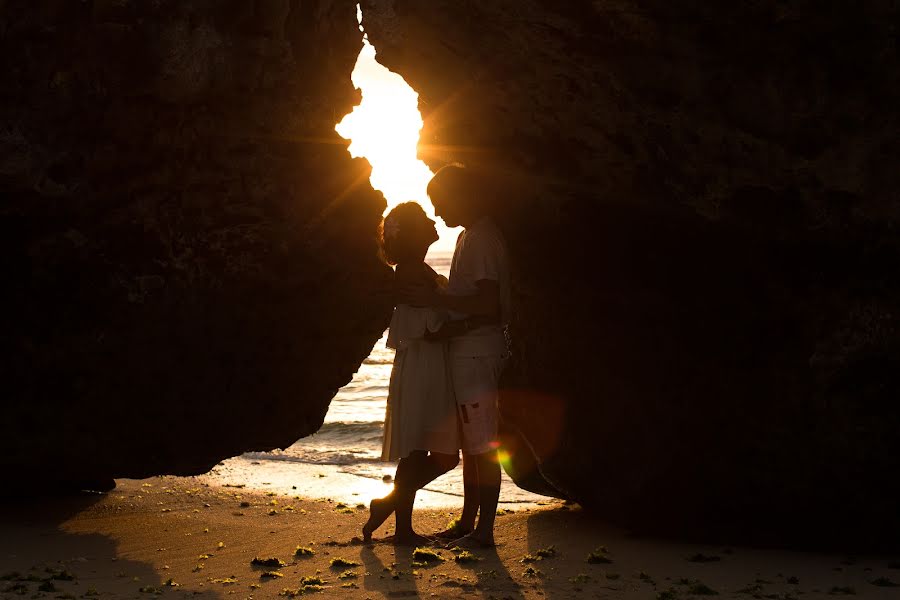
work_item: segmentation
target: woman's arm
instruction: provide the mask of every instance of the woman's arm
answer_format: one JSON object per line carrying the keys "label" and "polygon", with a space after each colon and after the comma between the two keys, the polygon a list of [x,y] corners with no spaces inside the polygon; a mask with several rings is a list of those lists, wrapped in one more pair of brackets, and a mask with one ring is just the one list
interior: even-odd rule
{"label": "woman's arm", "polygon": [[438,287],[438,280],[441,276],[436,273],[426,263],[412,265],[408,264],[397,265],[395,270],[394,287],[395,303],[419,307],[430,306],[403,292],[408,289],[422,289],[434,293]]}
{"label": "woman's arm", "polygon": [[439,280],[442,276],[435,271],[431,266],[426,263],[424,263],[424,267],[426,271],[426,272],[430,273],[432,277],[435,281]]}

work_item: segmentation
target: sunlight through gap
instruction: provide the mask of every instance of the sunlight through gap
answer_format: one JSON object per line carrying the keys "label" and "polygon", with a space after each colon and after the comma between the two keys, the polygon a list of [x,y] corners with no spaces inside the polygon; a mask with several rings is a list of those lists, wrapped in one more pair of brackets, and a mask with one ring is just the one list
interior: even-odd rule
{"label": "sunlight through gap", "polygon": [[[387,211],[404,201],[415,201],[422,205],[428,215],[434,219],[433,209],[426,193],[426,186],[433,174],[427,165],[417,158],[417,147],[423,123],[418,107],[418,95],[399,74],[394,73],[376,61],[376,52],[364,32],[363,46],[352,74],[352,82],[362,93],[362,102],[334,128],[342,137],[351,141],[348,149],[352,157],[365,157],[373,167],[370,181],[373,187],[382,192],[387,202]],[[441,219],[435,219],[440,240],[432,246],[431,253],[452,251],[456,240],[456,231],[446,228]],[[357,5],[357,14],[362,32],[362,11]]]}

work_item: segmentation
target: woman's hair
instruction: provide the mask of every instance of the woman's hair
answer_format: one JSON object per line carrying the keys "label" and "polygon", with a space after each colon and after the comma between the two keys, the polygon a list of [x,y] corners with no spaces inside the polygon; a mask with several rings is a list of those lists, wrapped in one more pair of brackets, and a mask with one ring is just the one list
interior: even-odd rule
{"label": "woman's hair", "polygon": [[391,265],[415,258],[420,251],[423,242],[421,233],[424,225],[428,218],[421,206],[417,203],[412,201],[402,203],[393,208],[384,219],[382,224],[381,239],[382,252],[386,262]]}

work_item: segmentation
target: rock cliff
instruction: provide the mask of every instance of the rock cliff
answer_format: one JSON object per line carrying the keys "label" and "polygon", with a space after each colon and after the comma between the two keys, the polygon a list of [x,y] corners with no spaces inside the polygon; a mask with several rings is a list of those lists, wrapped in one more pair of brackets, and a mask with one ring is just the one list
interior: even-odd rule
{"label": "rock cliff", "polygon": [[[683,532],[751,533],[761,541],[892,543],[899,538],[900,398],[900,198],[900,90],[895,1],[822,4],[808,0],[711,2],[647,0],[364,0],[364,24],[381,62],[404,76],[419,93],[425,124],[421,156],[434,166],[459,159],[483,175],[511,249],[514,283],[513,357],[502,398],[510,470],[522,485],[565,497],[635,527]],[[12,479],[49,485],[165,473],[195,473],[244,450],[282,447],[319,428],[333,393],[347,381],[387,324],[389,271],[376,257],[375,231],[385,202],[368,184],[369,165],[350,158],[333,127],[358,99],[348,79],[361,44],[352,0],[92,0],[0,0],[0,255],[4,413],[0,425],[0,463]]]}
{"label": "rock cliff", "polygon": [[334,392],[349,380],[387,324],[389,269],[378,260],[375,235],[385,199],[368,185],[369,164],[351,159],[333,126],[359,99],[349,77],[362,43],[352,0],[192,0],[120,1],[14,0],[0,2],[0,233],[3,415],[0,421],[0,463],[11,481],[54,486],[167,473],[196,473],[245,450],[284,447],[319,428]]}
{"label": "rock cliff", "polygon": [[573,499],[635,526],[676,531],[750,532],[762,540],[889,542],[899,531],[900,459],[900,239],[897,228],[900,215],[900,62],[896,45],[897,3],[885,1],[828,4],[802,0],[717,2],[637,0],[556,1],[546,0],[366,0],[363,23],[382,63],[402,75],[419,93],[425,124],[420,156],[435,167],[455,159],[479,170],[497,198],[513,261],[515,287],[514,354],[501,407],[510,430],[511,470],[523,485]]}

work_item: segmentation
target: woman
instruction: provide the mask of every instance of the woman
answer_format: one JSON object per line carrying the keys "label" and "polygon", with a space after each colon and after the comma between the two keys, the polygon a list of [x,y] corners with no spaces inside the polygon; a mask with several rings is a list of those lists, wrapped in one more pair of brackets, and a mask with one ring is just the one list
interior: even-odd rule
{"label": "woman", "polygon": [[[430,308],[399,304],[394,311],[388,332],[387,346],[396,350],[390,380],[385,420],[382,461],[399,460],[394,489],[387,497],[371,500],[369,519],[362,529],[364,540],[370,541],[373,533],[392,513],[396,511],[395,544],[416,545],[430,541],[413,531],[411,520],[416,491],[458,464],[459,439],[455,401],[447,371],[446,343],[425,340],[426,333],[438,332],[447,319],[446,314]],[[387,263],[395,265],[395,284],[397,288],[418,284],[441,288],[447,286],[447,279],[434,272],[424,261],[428,249],[438,238],[433,222],[416,202],[406,202],[395,207],[383,221],[382,246]]]}

